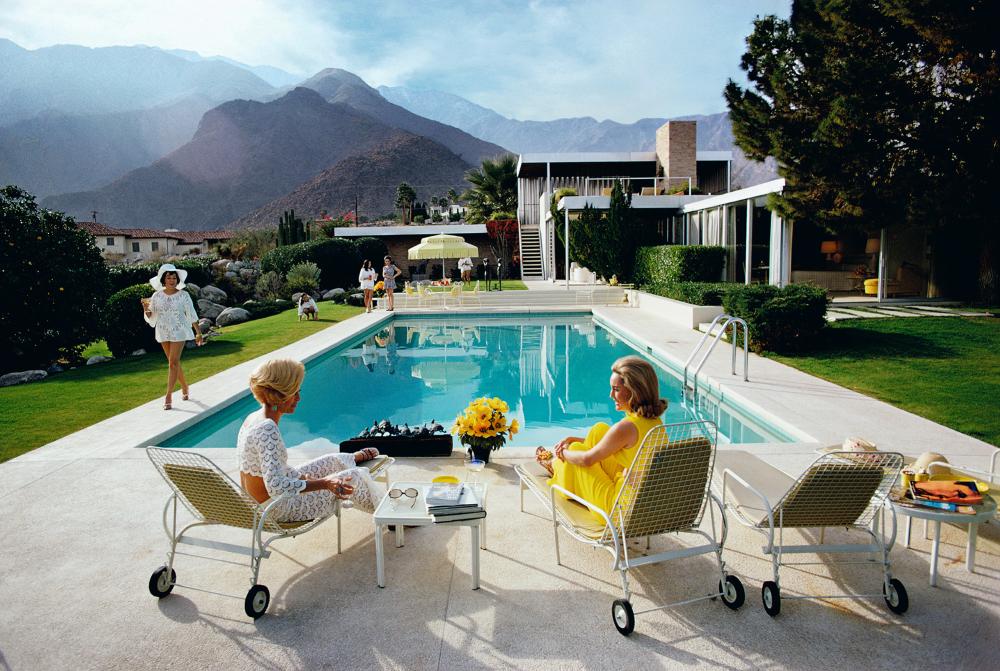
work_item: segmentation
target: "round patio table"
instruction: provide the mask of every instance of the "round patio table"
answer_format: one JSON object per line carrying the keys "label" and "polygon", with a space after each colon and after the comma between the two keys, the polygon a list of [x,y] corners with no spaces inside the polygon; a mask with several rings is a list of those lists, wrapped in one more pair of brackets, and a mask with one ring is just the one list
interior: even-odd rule
{"label": "round patio table", "polygon": [[942,523],[961,524],[968,524],[968,533],[966,553],[966,569],[970,572],[974,572],[976,546],[979,524],[992,518],[996,512],[997,504],[990,496],[984,494],[984,500],[975,514],[968,514],[912,505],[903,505],[893,500],[893,508],[897,514],[907,516],[904,544],[909,549],[912,519],[916,518],[932,522],[934,527],[930,563],[930,586],[937,586],[937,567]]}

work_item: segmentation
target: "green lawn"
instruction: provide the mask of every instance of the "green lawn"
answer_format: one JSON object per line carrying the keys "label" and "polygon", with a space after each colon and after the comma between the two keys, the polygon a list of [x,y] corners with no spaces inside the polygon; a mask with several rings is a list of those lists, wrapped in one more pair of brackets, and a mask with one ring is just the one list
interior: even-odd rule
{"label": "green lawn", "polygon": [[[52,376],[43,382],[0,388],[0,423],[5,429],[0,435],[0,463],[11,458],[163,395],[166,381],[166,363],[162,352],[151,352],[146,356],[82,367]],[[224,328],[223,333],[202,348],[187,350],[183,356],[183,367],[189,384],[289,344],[361,312],[361,308],[324,303],[319,320],[298,322],[294,309],[269,317]],[[108,354],[103,342],[88,347],[87,355]],[[179,390],[174,398],[179,401]]]}
{"label": "green lawn", "polygon": [[994,445],[1000,446],[1000,318],[916,318],[848,320],[831,323],[814,351],[796,356],[766,355],[771,358],[811,374],[884,401]]}

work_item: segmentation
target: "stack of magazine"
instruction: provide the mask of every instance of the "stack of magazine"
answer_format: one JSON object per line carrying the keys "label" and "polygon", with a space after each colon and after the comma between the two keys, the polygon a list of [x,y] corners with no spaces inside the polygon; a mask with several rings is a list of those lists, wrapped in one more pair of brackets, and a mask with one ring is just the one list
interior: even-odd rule
{"label": "stack of magazine", "polygon": [[471,487],[462,483],[434,483],[428,490],[425,496],[428,512],[434,519],[435,524],[484,518],[486,513]]}

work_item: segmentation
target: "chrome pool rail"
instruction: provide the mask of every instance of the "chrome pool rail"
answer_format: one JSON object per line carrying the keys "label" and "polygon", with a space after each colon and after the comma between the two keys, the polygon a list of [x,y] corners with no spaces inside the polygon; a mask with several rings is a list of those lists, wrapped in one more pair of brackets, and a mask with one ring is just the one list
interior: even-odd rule
{"label": "chrome pool rail", "polygon": [[698,374],[726,330],[732,325],[731,350],[731,374],[736,375],[736,356],[739,325],[743,329],[744,361],[744,381],[748,381],[748,369],[749,335],[747,323],[741,318],[732,316],[728,314],[720,314],[713,321],[689,356],[684,365],[682,393],[686,393],[688,386],[688,372],[690,365],[702,348],[716,326],[720,321],[725,320],[708,349],[696,366],[692,374],[693,382],[693,395],[697,397],[698,385]]}

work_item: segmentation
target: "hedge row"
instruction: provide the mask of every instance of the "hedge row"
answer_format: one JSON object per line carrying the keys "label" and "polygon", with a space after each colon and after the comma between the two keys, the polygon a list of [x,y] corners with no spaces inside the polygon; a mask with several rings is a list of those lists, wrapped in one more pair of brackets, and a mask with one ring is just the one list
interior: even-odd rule
{"label": "hedge row", "polygon": [[711,305],[721,305],[723,295],[735,285],[731,283],[715,282],[678,282],[673,284],[648,286],[644,288],[651,293],[687,303],[700,306]]}
{"label": "hedge row", "polygon": [[153,293],[151,285],[147,281],[123,289],[111,295],[107,300],[103,314],[105,337],[108,348],[116,358],[126,357],[136,350],[141,349],[151,352],[159,348],[155,338],[155,332],[144,320],[142,312],[141,299],[150,297]]}
{"label": "hedge row", "polygon": [[334,238],[311,241],[278,247],[268,252],[261,260],[261,272],[273,271],[284,277],[293,266],[306,262],[316,263],[321,273],[321,282],[323,286],[338,287],[352,286],[356,284],[361,261],[358,245],[353,241],[341,238]]}
{"label": "hedge row", "polygon": [[724,294],[722,304],[726,313],[742,318],[747,322],[750,334],[750,346],[754,351],[791,352],[806,350],[815,345],[817,337],[826,326],[825,314],[830,301],[825,289],[811,285],[795,284],[781,288],[772,285],[759,284],[755,285],[737,285]]}
{"label": "hedge row", "polygon": [[683,282],[718,282],[721,277],[726,259],[727,251],[725,247],[696,245],[663,245],[651,247],[643,247],[636,250],[635,279],[638,284],[645,286],[665,286]]}
{"label": "hedge row", "polygon": [[830,300],[825,289],[810,285],[790,285],[783,288],[762,284],[748,285],[732,283],[681,282],[673,284],[645,287],[651,293],[695,305],[721,305],[726,313],[743,319],[747,322],[751,339],[750,347],[755,351],[792,352],[808,349],[815,341],[817,335],[826,325],[825,315]]}
{"label": "hedge row", "polygon": [[[108,268],[112,294],[137,284],[148,283],[149,279],[155,275],[161,264],[157,263],[143,263],[141,264],[125,264],[110,266]],[[213,276],[210,264],[216,260],[215,256],[192,259],[186,259],[173,262],[176,267],[188,271],[186,281],[201,286],[212,283]]]}

